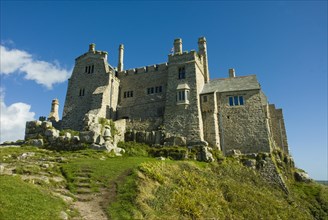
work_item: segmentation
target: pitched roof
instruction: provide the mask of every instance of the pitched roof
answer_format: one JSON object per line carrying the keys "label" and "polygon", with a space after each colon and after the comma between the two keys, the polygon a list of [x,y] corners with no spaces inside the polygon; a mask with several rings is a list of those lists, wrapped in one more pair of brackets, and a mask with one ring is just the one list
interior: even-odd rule
{"label": "pitched roof", "polygon": [[211,93],[215,91],[220,92],[238,91],[247,90],[259,89],[261,88],[259,83],[256,78],[256,75],[248,75],[250,76],[245,76],[229,78],[217,79],[211,80],[209,83],[205,84],[201,93],[202,94]]}

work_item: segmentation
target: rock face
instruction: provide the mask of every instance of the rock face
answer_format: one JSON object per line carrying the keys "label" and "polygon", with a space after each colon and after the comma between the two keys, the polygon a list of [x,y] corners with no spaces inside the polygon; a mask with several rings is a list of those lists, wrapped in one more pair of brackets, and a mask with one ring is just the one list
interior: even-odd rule
{"label": "rock face", "polygon": [[301,182],[311,182],[312,180],[306,172],[300,171],[295,171],[294,176],[296,181]]}
{"label": "rock face", "polygon": [[[52,122],[48,121],[30,121],[26,123],[25,137],[25,141],[29,144],[40,147],[45,145],[50,148],[53,148],[63,150],[75,150],[79,149],[84,148],[85,145],[89,145],[89,147],[96,150],[100,150],[113,151],[116,155],[120,155],[125,151],[122,149],[117,147],[117,142],[123,138],[121,134],[116,138],[112,133],[109,125],[103,125],[99,123],[99,118],[95,115],[91,114],[87,114],[83,123],[84,125],[84,131],[79,132],[79,136],[74,135],[68,130],[63,132],[56,129],[52,126]],[[107,119],[103,119],[103,122],[108,124],[110,123]],[[118,139],[115,141],[113,140]]]}

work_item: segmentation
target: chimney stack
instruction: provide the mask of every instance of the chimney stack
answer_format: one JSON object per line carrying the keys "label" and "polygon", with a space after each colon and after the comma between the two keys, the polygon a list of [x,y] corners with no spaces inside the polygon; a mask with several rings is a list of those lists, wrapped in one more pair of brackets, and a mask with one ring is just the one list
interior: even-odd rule
{"label": "chimney stack", "polygon": [[118,72],[119,72],[123,71],[124,63],[123,65],[124,51],[124,45],[122,44],[120,44],[119,49],[119,57],[118,68]]}
{"label": "chimney stack", "polygon": [[231,68],[230,70],[229,68],[229,78],[234,78],[235,76],[235,69]]}
{"label": "chimney stack", "polygon": [[176,39],[174,41],[174,54],[181,54],[182,52],[182,39],[180,38]]}
{"label": "chimney stack", "polygon": [[89,45],[89,52],[95,52],[95,44],[93,43]]}

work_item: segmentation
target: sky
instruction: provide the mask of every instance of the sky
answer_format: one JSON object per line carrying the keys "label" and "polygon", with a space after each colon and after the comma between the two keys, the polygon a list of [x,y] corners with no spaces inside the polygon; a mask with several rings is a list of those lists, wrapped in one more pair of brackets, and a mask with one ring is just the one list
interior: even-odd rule
{"label": "sky", "polygon": [[26,121],[37,119],[41,116],[48,116],[52,99],[58,98],[60,103],[60,118],[62,113],[67,87],[67,80],[71,75],[75,58],[86,52],[90,43],[96,43],[96,50],[108,51],[108,61],[112,66],[117,67],[119,44],[124,44],[125,49],[124,64],[126,69],[167,62],[175,38],[182,38],[184,50],[197,49],[197,39],[204,35],[207,40],[210,79],[228,77],[228,68],[235,68],[237,76],[256,74],[262,88],[270,102],[283,109],[290,151],[298,167],[307,171],[312,178],[319,180],[328,180],[327,149],[327,1],[140,1],[1,1],[0,29],[1,45],[0,49],[1,103],[1,141],[23,139]]}

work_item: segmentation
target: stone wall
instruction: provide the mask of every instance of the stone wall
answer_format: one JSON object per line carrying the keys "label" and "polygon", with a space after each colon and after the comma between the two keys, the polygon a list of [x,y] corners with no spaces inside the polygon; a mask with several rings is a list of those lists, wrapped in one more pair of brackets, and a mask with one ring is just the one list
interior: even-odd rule
{"label": "stone wall", "polygon": [[[251,91],[231,92],[222,93],[218,95],[219,113],[219,125],[221,141],[221,147],[224,152],[234,149],[238,149],[243,153],[266,152],[271,152],[270,143],[265,111],[265,108],[262,104],[261,96],[259,90],[249,90]],[[238,106],[229,106],[228,96],[244,96],[244,105]]]}
{"label": "stone wall", "polygon": [[[118,108],[118,118],[141,119],[162,117],[164,113],[165,101],[166,96],[167,74],[167,63],[162,64],[133,69],[128,70],[118,73],[118,77],[120,80],[120,90]],[[128,96],[128,92],[133,92],[133,96],[131,98],[131,93]],[[150,89],[150,94],[148,94],[148,89]],[[126,97],[123,96],[126,94]]]}
{"label": "stone wall", "polygon": [[271,138],[272,138],[274,142],[276,147],[281,148],[284,152],[288,154],[288,147],[287,136],[284,121],[282,110],[283,109],[276,109],[274,104],[270,104],[268,107],[269,124],[270,128]]}
{"label": "stone wall", "polygon": [[[107,53],[99,51],[90,51],[76,59],[75,66],[71,77],[69,80],[62,120],[62,128],[68,128],[76,130],[82,130],[83,126],[83,119],[86,113],[98,114],[101,117],[105,117],[108,115],[107,110],[110,106],[111,79],[114,79],[114,74],[107,62]],[[92,67],[93,72],[89,72],[88,67]],[[114,86],[112,90],[118,90]],[[115,81],[117,87],[119,83]],[[115,92],[111,93],[115,95]]]}
{"label": "stone wall", "polygon": [[205,94],[200,97],[201,101],[201,105],[203,124],[204,138],[210,145],[211,146],[217,149],[220,149],[219,125],[218,118],[218,109],[216,93],[211,93],[213,94]]}
{"label": "stone wall", "polygon": [[[203,131],[202,118],[200,110],[199,95],[204,84],[204,79],[202,70],[203,68],[199,58],[195,50],[188,53],[186,52],[181,54],[169,55],[169,61],[168,80],[166,98],[164,121],[164,126],[165,130],[169,135],[186,137],[189,143],[203,140]],[[180,87],[189,88],[188,101],[180,103],[177,102],[177,92]],[[185,79],[178,79],[179,69],[185,67]]]}
{"label": "stone wall", "polygon": [[126,120],[126,130],[146,131],[155,131],[160,130],[163,124],[163,119],[161,118],[148,118],[150,119],[142,120],[132,119]]}

